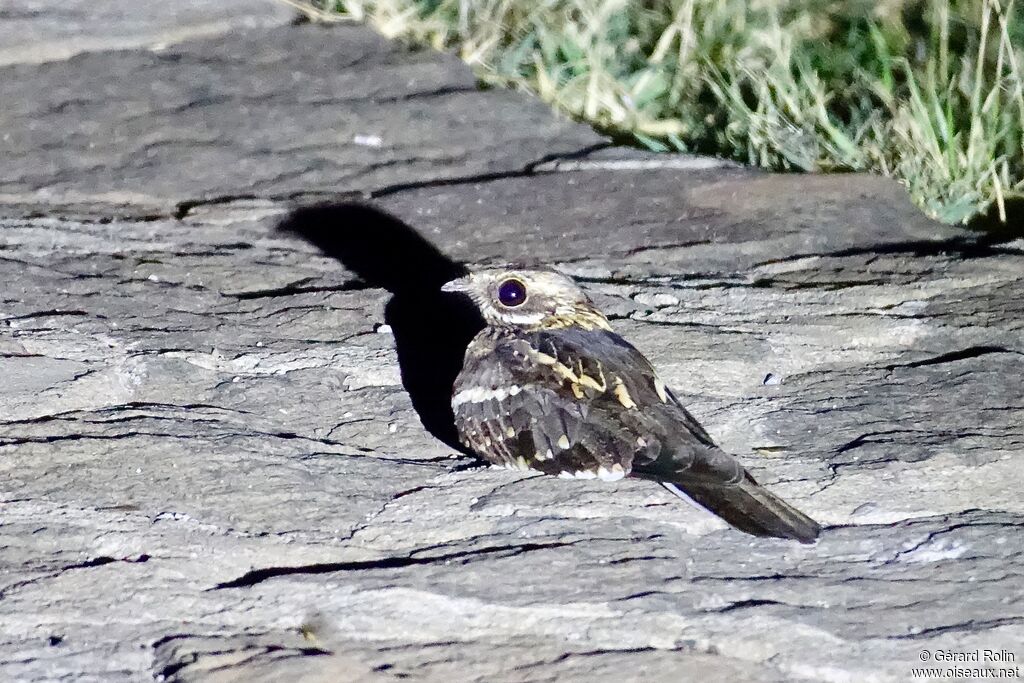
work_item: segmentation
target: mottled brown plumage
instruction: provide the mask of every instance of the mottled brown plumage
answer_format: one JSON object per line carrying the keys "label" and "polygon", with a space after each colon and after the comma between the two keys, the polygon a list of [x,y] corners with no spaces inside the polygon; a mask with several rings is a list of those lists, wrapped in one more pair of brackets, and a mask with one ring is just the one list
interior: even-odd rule
{"label": "mottled brown plumage", "polygon": [[444,290],[463,292],[474,300],[488,324],[467,349],[464,366],[454,386],[452,405],[461,442],[493,464],[571,478],[596,478],[613,481],[628,475],[656,480],[678,495],[691,499],[746,533],[812,542],[820,532],[816,522],[761,487],[734,457],[721,450],[665,386],[645,356],[612,331],[607,319],[571,280],[554,272],[497,269],[478,272],[445,285]]}

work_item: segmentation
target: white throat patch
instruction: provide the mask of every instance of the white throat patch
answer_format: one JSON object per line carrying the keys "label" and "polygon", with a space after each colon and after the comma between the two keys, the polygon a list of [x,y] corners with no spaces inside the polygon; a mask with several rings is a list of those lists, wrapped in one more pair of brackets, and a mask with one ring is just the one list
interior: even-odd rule
{"label": "white throat patch", "polygon": [[508,324],[515,325],[526,326],[539,324],[545,317],[542,312],[524,313],[519,313],[512,311],[501,311],[492,306],[489,306],[489,313],[496,319]]}

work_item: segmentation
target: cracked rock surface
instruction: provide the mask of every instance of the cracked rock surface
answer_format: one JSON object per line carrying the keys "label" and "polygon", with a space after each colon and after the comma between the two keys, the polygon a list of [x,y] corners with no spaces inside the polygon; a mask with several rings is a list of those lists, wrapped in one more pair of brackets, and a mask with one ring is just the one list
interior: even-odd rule
{"label": "cracked rock surface", "polygon": [[[702,159],[655,157],[604,147],[601,138],[520,94],[476,91],[469,71],[447,56],[404,50],[359,27],[293,25],[271,4],[246,3],[250,23],[157,46],[151,38],[183,23],[125,5],[119,24],[131,47],[87,44],[68,58],[8,49],[0,74],[0,152],[0,640],[0,680],[342,681],[441,680],[522,681],[906,681],[923,651],[1005,650],[1024,660],[1023,505],[1018,486],[1024,458],[1024,240],[999,240],[926,220],[891,182],[864,176],[775,176]],[[557,266],[577,277],[725,448],[739,455],[760,480],[828,527],[814,547],[746,537],[645,482],[571,482],[480,468],[424,431],[404,389],[384,308],[389,297],[308,246],[273,230],[298,200],[363,197],[414,226],[452,257],[473,266],[514,261]],[[197,26],[227,4],[190,3]],[[43,33],[52,17],[25,10],[19,20]]]}

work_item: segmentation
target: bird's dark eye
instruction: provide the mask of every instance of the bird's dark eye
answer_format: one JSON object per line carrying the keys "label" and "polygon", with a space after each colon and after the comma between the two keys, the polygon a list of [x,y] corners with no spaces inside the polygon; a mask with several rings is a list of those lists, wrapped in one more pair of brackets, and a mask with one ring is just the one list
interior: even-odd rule
{"label": "bird's dark eye", "polygon": [[505,280],[498,285],[498,298],[501,304],[509,308],[518,306],[526,302],[527,294],[525,285],[518,279],[511,278]]}

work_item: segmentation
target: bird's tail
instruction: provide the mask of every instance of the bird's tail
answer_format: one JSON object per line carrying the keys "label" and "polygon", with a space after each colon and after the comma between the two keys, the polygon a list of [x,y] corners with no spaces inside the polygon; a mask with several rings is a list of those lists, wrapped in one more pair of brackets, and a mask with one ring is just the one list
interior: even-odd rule
{"label": "bird's tail", "polygon": [[685,485],[662,481],[663,486],[678,496],[696,503],[724,520],[736,529],[757,536],[793,539],[805,543],[814,543],[820,532],[820,525],[757,483],[749,474],[745,473],[740,483],[724,484],[702,484],[688,481]]}

